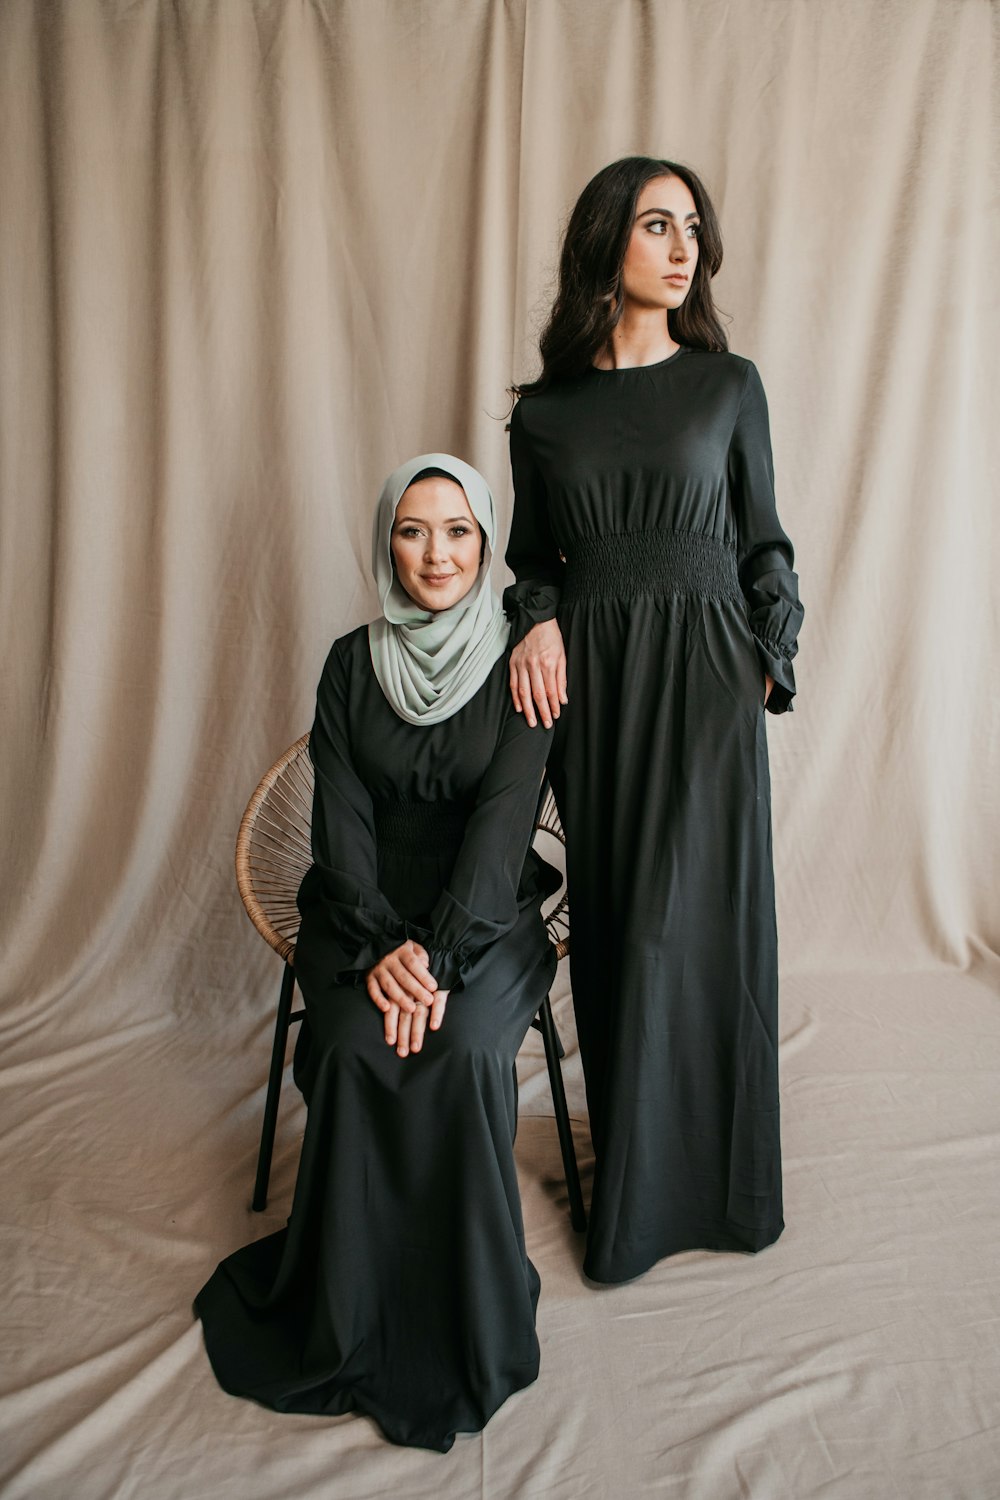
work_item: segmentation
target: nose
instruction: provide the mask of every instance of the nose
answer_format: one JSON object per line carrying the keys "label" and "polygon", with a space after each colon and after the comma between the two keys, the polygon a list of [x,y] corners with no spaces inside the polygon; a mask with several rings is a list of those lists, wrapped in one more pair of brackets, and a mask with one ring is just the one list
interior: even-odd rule
{"label": "nose", "polygon": [[685,264],[691,257],[691,243],[685,231],[674,236],[670,252],[671,261],[678,264]]}
{"label": "nose", "polygon": [[446,553],[446,548],[444,540],[437,532],[433,531],[428,536],[424,554],[426,562],[438,562],[444,560]]}

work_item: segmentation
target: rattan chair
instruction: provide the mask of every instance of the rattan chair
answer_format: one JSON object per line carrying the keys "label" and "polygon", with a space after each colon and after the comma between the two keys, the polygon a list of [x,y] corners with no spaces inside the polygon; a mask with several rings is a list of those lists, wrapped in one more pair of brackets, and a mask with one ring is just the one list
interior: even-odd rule
{"label": "rattan chair", "polygon": [[[289,1027],[306,1013],[292,1010],[295,986],[293,962],[300,917],[295,900],[299,885],[312,860],[310,834],[314,771],[307,750],[309,735],[304,735],[288,748],[263,777],[243,814],[236,845],[236,874],[242,902],[257,931],[284,961],[252,1206],[258,1212],[265,1209]],[[582,1231],[587,1225],[560,1064],[563,1053],[547,996],[533,1024],[542,1034],[574,1230]],[[570,951],[566,890],[544,921],[560,960]],[[536,831],[565,842],[554,799],[546,783],[542,787],[536,818]]]}

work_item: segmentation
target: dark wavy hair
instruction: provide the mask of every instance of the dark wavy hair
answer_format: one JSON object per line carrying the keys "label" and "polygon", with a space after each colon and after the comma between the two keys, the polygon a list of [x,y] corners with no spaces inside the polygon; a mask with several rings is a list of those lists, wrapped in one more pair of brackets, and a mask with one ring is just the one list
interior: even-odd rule
{"label": "dark wavy hair", "polygon": [[708,351],[727,351],[729,343],[712,298],[710,283],[722,264],[722,240],[717,215],[703,183],[690,168],[672,161],[632,155],[613,162],[597,173],[583,189],[572,211],[561,249],[558,289],[553,307],[539,342],[543,370],[535,380],[511,387],[515,396],[535,395],[557,380],[583,373],[607,344],[622,314],[622,272],[640,193],[648,180],[670,174],[682,180],[691,192],[700,219],[699,254],[689,294],[681,306],[667,313],[670,336],[680,344]]}

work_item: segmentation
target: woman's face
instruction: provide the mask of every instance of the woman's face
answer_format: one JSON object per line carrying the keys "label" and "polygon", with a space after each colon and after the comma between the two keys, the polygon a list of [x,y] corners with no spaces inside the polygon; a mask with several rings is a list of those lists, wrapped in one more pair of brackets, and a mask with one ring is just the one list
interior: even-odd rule
{"label": "woman's face", "polygon": [[667,175],[651,179],[641,191],[623,268],[623,288],[625,301],[639,307],[671,310],[681,306],[689,292],[698,258],[699,247],[697,237],[699,221],[691,191],[679,176]]}
{"label": "woman's face", "polygon": [[410,485],[398,503],[391,535],[391,549],[398,579],[404,590],[419,607],[438,613],[455,605],[470,591],[478,576],[482,546],[482,536],[463,489],[456,481],[437,476],[429,476]]}

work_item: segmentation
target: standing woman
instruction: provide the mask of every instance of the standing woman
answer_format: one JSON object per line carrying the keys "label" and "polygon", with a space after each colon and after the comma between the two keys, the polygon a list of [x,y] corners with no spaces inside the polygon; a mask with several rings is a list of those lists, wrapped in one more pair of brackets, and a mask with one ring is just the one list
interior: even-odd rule
{"label": "standing woman", "polygon": [[630,156],[601,170],[580,194],[565,235],[556,301],[541,340],[542,375],[519,387],[510,427],[515,506],[507,560],[517,580],[504,597],[515,630],[509,682],[515,706],[531,725],[561,719],[549,770],[567,835],[573,991],[596,1161],[585,1271],[596,1282],[624,1282],[683,1249],[756,1252],[776,1240],[783,1228],[779,1131],[777,961],[765,708],[776,714],[790,708],[795,689],[791,662],[802,617],[791,545],[776,515],[766,401],[758,373],[750,361],[729,353],[709,288],[723,256],[718,222],[707,193],[693,171],[669,161]]}
{"label": "standing woman", "polygon": [[526,1254],[512,1146],[516,1122],[515,1055],[551,984],[556,960],[539,909],[560,878],[528,848],[549,738],[514,714],[508,692],[508,626],[489,579],[496,523],[491,493],[479,472],[449,455],[429,454],[405,463],[385,481],[374,522],[373,562],[382,613],[372,624],[334,641],[320,682],[309,750],[316,771],[311,843],[315,862],[302,883],[295,969],[306,1011],[295,1053],[295,1075],[309,1109],[289,1226],[232,1254],[220,1265],[195,1300],[212,1365],[223,1388],[280,1411],[318,1414],[367,1413],[395,1443],[447,1451],[460,1431],[479,1431],[508,1396],[537,1378],[539,1355],[534,1316],[540,1281]]}

